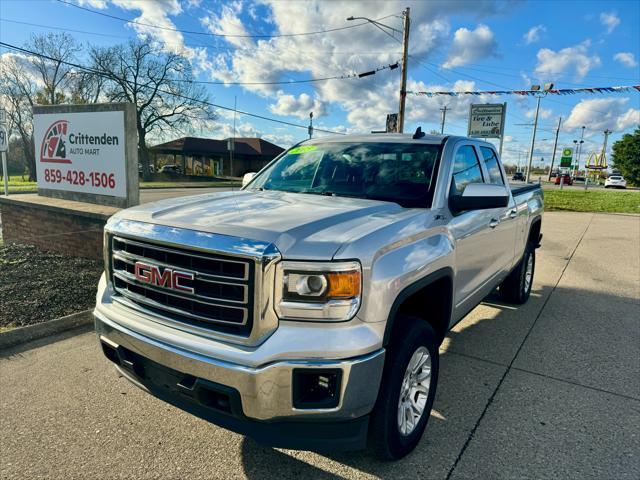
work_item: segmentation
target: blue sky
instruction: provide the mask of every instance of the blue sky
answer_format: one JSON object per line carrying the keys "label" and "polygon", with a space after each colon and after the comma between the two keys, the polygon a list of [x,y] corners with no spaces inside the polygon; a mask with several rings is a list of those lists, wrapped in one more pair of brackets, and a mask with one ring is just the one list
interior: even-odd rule
{"label": "blue sky", "polygon": [[[429,1],[281,1],[68,0],[89,9],[166,29],[127,23],[49,0],[0,0],[0,40],[22,46],[32,34],[67,29],[80,41],[101,45],[116,44],[139,35],[162,48],[180,51],[192,61],[200,80],[226,82],[266,82],[296,80],[361,73],[400,60],[400,43],[369,24],[325,34],[269,38],[232,37],[219,35],[262,35],[295,34],[355,25],[360,21],[346,22],[348,16],[367,16],[399,29],[401,25],[400,13],[406,5],[411,7],[411,27],[408,90],[473,90],[524,89],[533,83],[554,82],[557,88],[640,84],[640,1]],[[314,125],[341,132],[362,132],[384,128],[385,114],[397,111],[400,70],[384,70],[365,78],[287,85],[207,85],[212,101],[232,108],[236,96],[238,109],[306,126],[310,110],[315,112]],[[640,93],[633,92],[607,95],[548,96],[542,100],[540,129],[533,157],[550,159],[558,116],[563,117],[559,146],[570,145],[585,124],[585,154],[600,148],[605,128],[611,129],[613,141],[640,124]],[[407,132],[421,125],[424,131],[439,128],[441,106],[448,105],[446,133],[465,134],[469,102],[478,102],[478,97],[407,97]],[[527,156],[531,134],[531,124],[535,99],[511,96],[507,97],[483,97],[481,101],[508,103],[504,157],[513,164]],[[238,135],[260,136],[285,146],[306,137],[306,130],[240,115],[236,120]],[[192,133],[219,139],[231,135],[232,116],[222,111],[216,125]],[[182,34],[171,29],[199,32]],[[13,22],[27,22],[41,27]]]}

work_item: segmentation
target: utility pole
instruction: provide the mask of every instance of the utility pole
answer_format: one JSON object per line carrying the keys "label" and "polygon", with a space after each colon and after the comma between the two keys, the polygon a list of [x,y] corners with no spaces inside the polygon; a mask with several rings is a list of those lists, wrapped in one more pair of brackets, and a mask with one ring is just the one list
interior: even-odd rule
{"label": "utility pole", "polygon": [[400,97],[398,119],[398,132],[403,133],[404,126],[405,112],[406,87],[407,75],[407,65],[409,41],[410,19],[410,7],[405,7],[407,8],[403,11],[404,23],[403,48],[403,54],[401,76],[401,80]]}
{"label": "utility pole", "polygon": [[310,139],[312,138],[313,132],[313,112],[310,112],[309,117],[310,121],[309,119],[308,134]]}
{"label": "utility pole", "polygon": [[562,117],[559,117],[558,124],[556,131],[555,139],[552,158],[551,165],[549,172],[548,179],[550,181],[554,165],[556,153],[558,138],[561,125],[561,123]]}
{"label": "utility pole", "polygon": [[525,180],[526,183],[529,183],[530,179],[530,172],[532,164],[534,149],[537,127],[539,112],[541,96],[539,94],[537,97],[537,103],[534,122],[533,130],[528,162],[527,172]]}
{"label": "utility pole", "polygon": [[442,113],[441,128],[441,134],[445,133],[444,132],[445,119],[446,119],[447,106],[445,105],[444,107],[440,109]]}

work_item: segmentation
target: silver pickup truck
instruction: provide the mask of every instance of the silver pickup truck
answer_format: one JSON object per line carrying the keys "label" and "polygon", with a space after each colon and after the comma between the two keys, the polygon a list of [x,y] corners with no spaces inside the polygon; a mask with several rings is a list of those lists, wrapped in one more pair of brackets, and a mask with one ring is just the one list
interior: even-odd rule
{"label": "silver pickup truck", "polygon": [[476,139],[417,133],[327,137],[302,142],[280,155],[239,190],[167,200],[123,210],[107,222],[104,241],[105,273],[100,281],[94,322],[103,352],[130,381],[167,402],[221,426],[273,446],[309,450],[372,448],[381,458],[396,459],[408,454],[421,439],[432,409],[439,371],[439,346],[450,328],[497,288],[507,303],[524,303],[529,298],[535,266],[535,249],[540,245],[543,195],[537,184],[511,190],[493,145]]}

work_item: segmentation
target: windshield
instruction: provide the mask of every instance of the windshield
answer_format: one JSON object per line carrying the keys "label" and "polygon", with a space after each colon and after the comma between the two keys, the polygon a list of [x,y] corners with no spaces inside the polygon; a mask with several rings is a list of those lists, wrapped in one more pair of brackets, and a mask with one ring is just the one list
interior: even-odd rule
{"label": "windshield", "polygon": [[368,143],[334,143],[302,145],[293,148],[262,172],[249,184],[247,188],[327,195],[346,196],[395,202],[404,207],[430,208],[435,175],[434,171],[440,152],[440,145],[393,143]]}

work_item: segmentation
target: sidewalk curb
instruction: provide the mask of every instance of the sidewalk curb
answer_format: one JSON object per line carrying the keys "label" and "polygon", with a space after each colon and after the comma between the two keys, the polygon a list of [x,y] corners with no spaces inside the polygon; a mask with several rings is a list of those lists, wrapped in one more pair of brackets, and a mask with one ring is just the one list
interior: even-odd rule
{"label": "sidewalk curb", "polygon": [[78,327],[93,323],[93,309],[83,311],[43,323],[17,328],[6,332],[0,333],[0,351],[27,342],[63,332]]}

